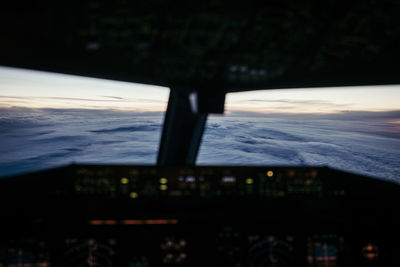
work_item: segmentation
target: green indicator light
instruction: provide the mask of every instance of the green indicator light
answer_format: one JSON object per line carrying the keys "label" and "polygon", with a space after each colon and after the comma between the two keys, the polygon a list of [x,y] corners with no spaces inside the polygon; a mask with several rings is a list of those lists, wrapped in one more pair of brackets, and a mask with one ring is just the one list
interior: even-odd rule
{"label": "green indicator light", "polygon": [[120,182],[123,184],[128,184],[129,182],[128,178],[121,178]]}
{"label": "green indicator light", "polygon": [[131,192],[130,194],[130,198],[134,198],[132,199],[138,198],[138,193],[134,192]]}
{"label": "green indicator light", "polygon": [[168,189],[168,186],[163,184],[161,185],[160,186],[160,190],[164,191]]}
{"label": "green indicator light", "polygon": [[254,182],[255,181],[251,178],[247,178],[245,181],[246,184],[249,185],[253,184]]}

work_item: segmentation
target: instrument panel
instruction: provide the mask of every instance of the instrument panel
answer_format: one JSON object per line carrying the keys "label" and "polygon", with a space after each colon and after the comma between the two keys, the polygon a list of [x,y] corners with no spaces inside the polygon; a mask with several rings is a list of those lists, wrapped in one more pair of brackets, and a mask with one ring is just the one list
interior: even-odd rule
{"label": "instrument panel", "polygon": [[179,167],[88,165],[73,165],[64,167],[0,180],[1,215],[0,240],[0,266],[208,266],[397,266],[399,262],[397,252],[400,248],[399,220],[394,211],[400,197],[399,185],[326,168],[274,167],[237,167],[225,166]]}

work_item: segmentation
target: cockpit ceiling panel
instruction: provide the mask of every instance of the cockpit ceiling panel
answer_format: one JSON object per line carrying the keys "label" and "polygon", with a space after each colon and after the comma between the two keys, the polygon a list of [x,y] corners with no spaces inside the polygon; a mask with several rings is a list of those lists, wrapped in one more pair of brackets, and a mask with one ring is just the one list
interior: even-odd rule
{"label": "cockpit ceiling panel", "polygon": [[376,1],[241,1],[204,0],[195,2],[158,0],[138,1],[64,1],[63,3],[43,0],[24,3],[11,1],[0,12],[0,65],[19,67],[166,86],[181,89],[219,88],[229,91],[239,91],[255,89],[325,86],[334,86],[400,83],[399,67],[400,55],[400,21],[398,17],[400,2],[396,0]]}

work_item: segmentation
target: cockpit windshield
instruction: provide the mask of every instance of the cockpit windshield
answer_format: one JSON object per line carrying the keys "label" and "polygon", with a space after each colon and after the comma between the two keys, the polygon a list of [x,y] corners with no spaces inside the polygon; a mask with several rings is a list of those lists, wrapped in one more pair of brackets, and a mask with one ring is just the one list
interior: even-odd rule
{"label": "cockpit windshield", "polygon": [[364,175],[398,181],[400,170],[400,101],[400,86],[370,86],[364,87],[324,88],[257,91],[228,94],[226,102],[226,114],[222,116],[213,115],[209,117],[197,163],[201,165],[264,165],[295,166],[327,166]]}
{"label": "cockpit windshield", "polygon": [[[395,181],[399,181],[400,159],[400,86],[395,86],[295,89],[255,91],[227,94],[224,115],[209,115],[196,164],[203,165],[256,165],[293,166],[328,166],[342,170]],[[157,154],[161,137],[163,122],[168,101],[169,88],[161,87],[8,68],[0,68],[0,177],[75,163],[113,164],[156,164]]]}
{"label": "cockpit windshield", "polygon": [[8,68],[0,68],[0,176],[6,176],[76,163],[113,164],[155,164],[165,110],[167,105],[169,92],[168,88],[57,74]]}

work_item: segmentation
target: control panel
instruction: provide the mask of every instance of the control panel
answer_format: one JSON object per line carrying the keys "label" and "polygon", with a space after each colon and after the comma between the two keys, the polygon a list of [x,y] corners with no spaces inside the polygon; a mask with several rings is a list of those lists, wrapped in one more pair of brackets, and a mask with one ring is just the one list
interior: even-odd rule
{"label": "control panel", "polygon": [[400,203],[399,185],[326,168],[274,167],[237,167],[223,166],[179,167],[86,165],[73,165],[64,167],[0,180],[1,215],[0,232],[0,266],[204,266],[358,266],[397,266],[400,262],[396,253],[400,248],[399,220],[394,212],[396,203]]}

